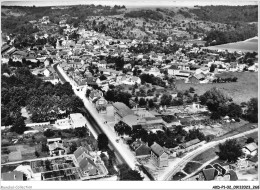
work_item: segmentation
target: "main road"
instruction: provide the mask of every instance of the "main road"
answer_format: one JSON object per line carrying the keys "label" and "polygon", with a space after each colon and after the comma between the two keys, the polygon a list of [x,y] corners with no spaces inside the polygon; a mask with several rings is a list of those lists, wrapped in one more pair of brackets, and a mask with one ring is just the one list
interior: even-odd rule
{"label": "main road", "polygon": [[158,177],[158,180],[171,180],[172,176],[182,169],[182,167],[183,167],[195,157],[200,154],[217,145],[224,142],[229,139],[233,139],[245,136],[246,135],[256,132],[258,132],[258,128],[256,128],[251,130],[250,130],[224,139],[218,141],[214,141],[207,143],[196,149],[195,150],[188,153],[181,159],[174,163],[174,164],[168,167],[171,167],[167,169],[165,173],[164,173]]}
{"label": "main road", "polygon": [[74,92],[83,102],[85,106],[86,115],[88,122],[88,127],[94,136],[97,137],[98,134],[103,133],[108,137],[109,141],[109,147],[113,149],[118,159],[121,163],[125,163],[132,169],[136,169],[136,159],[132,152],[129,150],[128,146],[121,142],[116,142],[117,137],[115,132],[109,126],[105,124],[105,120],[99,115],[97,111],[92,105],[86,97],[85,95],[87,86],[82,90],[78,90],[76,86],[74,81],[70,78],[67,75],[61,67],[57,64],[56,63],[53,67],[57,72],[62,82],[69,82],[72,86]]}

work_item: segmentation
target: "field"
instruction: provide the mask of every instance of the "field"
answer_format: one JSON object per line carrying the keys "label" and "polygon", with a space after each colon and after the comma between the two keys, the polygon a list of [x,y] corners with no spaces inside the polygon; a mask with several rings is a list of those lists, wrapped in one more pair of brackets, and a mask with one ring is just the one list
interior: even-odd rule
{"label": "field", "polygon": [[201,164],[197,162],[188,162],[183,170],[184,171],[188,174],[190,174],[196,170],[201,167],[202,164]]}
{"label": "field", "polygon": [[250,98],[257,97],[258,95],[258,73],[256,72],[235,72],[230,75],[232,75],[238,78],[238,82],[228,83],[222,83],[202,84],[193,84],[185,83],[182,81],[177,81],[176,83],[177,89],[182,91],[187,90],[191,87],[193,87],[198,95],[201,95],[212,88],[215,87],[221,90],[228,95],[234,99],[232,100],[236,103],[247,102]]}
{"label": "field", "polygon": [[252,38],[244,41],[233,43],[231,43],[219,45],[214,46],[206,47],[208,49],[215,50],[222,49],[230,51],[234,51],[249,52],[258,52],[258,38]]}

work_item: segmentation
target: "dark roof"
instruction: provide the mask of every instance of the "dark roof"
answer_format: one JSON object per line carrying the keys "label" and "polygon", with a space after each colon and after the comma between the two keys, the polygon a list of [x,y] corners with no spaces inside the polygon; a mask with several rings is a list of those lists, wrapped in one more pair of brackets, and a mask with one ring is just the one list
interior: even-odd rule
{"label": "dark roof", "polygon": [[185,148],[189,147],[196,144],[200,142],[200,140],[198,139],[194,139],[192,140],[182,144],[182,147]]}
{"label": "dark roof", "polygon": [[152,152],[154,152],[157,156],[161,156],[164,152],[164,150],[160,145],[155,142],[154,143],[151,147]]}
{"label": "dark roof", "polygon": [[207,169],[203,169],[202,172],[204,176],[206,181],[214,180],[217,175],[218,175],[218,171],[214,168],[211,168]]}
{"label": "dark roof", "polygon": [[23,173],[19,171],[12,171],[14,172],[2,173],[1,176],[2,180],[5,181],[23,181]]}
{"label": "dark roof", "polygon": [[238,177],[235,171],[231,170],[229,170],[230,177],[230,181],[237,181],[238,179]]}
{"label": "dark roof", "polygon": [[258,156],[257,155],[255,156],[248,159],[248,160],[252,162],[258,162]]}

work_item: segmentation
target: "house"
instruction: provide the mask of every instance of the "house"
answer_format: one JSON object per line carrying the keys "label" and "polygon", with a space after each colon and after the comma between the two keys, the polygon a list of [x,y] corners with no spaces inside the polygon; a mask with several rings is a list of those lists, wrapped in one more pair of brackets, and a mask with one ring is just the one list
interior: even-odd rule
{"label": "house", "polygon": [[101,97],[97,99],[92,102],[94,103],[96,108],[99,113],[106,113],[106,109],[108,101],[107,103],[107,100],[103,97]]}
{"label": "house", "polygon": [[130,115],[131,115],[135,112],[132,110],[127,106],[124,103],[120,102],[116,102],[112,104],[113,108],[114,108],[114,112],[115,122],[116,123],[122,120],[125,116]]}
{"label": "house", "polygon": [[135,156],[149,156],[151,153],[151,148],[144,143],[144,142],[140,140],[137,140],[130,145],[130,146],[135,153]]}
{"label": "house", "polygon": [[218,175],[218,171],[214,168],[209,168],[207,169],[203,169],[199,174],[199,180],[202,181],[210,181],[215,180],[215,179]]}
{"label": "house", "polygon": [[171,65],[168,69],[168,74],[170,75],[174,75],[178,74],[180,70],[179,69],[177,65]]}
{"label": "house", "polygon": [[80,146],[74,153],[74,155],[79,165],[79,169],[80,169],[83,176],[91,176],[98,175],[98,170],[97,166],[94,161],[94,159],[90,154],[88,149],[84,147]]}
{"label": "house", "polygon": [[85,117],[80,113],[72,113],[74,114],[70,114],[69,117],[72,127],[72,128],[85,127],[87,126],[87,121]]}
{"label": "house", "polygon": [[103,97],[103,93],[101,91],[97,90],[93,90],[89,95],[89,100],[92,102],[95,100],[100,98]]}
{"label": "house", "polygon": [[94,87],[98,87],[97,79],[98,80],[100,80],[94,77],[88,77],[86,82],[88,86]]}
{"label": "house", "polygon": [[201,144],[199,144],[200,142],[200,140],[196,138],[197,139],[194,139],[185,143],[181,144],[180,147],[186,151],[184,152],[189,151],[194,149]]}
{"label": "house", "polygon": [[14,172],[1,173],[1,180],[4,181],[23,181],[23,173],[19,171],[12,171]]}
{"label": "house", "polygon": [[168,166],[168,155],[160,145],[155,142],[154,143],[151,147],[151,158],[157,167],[164,167]]}
{"label": "house", "polygon": [[247,156],[255,156],[257,154],[258,148],[257,144],[255,142],[251,142],[253,143],[250,143],[246,145],[242,148],[243,153]]}
{"label": "house", "polygon": [[148,72],[148,74],[153,74],[151,75],[157,76],[161,75],[160,70],[158,68],[154,67],[152,67]]}
{"label": "house", "polygon": [[57,156],[64,155],[66,152],[66,150],[63,145],[63,140],[62,142],[61,138],[55,138],[51,139],[47,139],[47,145],[49,149],[49,152],[50,156]]}

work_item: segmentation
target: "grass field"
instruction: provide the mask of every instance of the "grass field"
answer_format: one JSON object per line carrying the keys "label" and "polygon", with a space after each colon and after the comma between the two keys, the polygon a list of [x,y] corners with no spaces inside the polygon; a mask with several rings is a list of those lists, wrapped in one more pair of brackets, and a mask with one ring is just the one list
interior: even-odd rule
{"label": "grass field", "polygon": [[172,179],[173,181],[177,181],[185,177],[187,175],[181,172],[177,172],[173,177],[172,175]]}
{"label": "grass field", "polygon": [[250,100],[250,98],[257,97],[258,95],[258,73],[248,72],[233,72],[235,73],[230,73],[231,75],[236,77],[238,78],[238,82],[231,83],[227,83],[197,84],[193,84],[185,83],[182,81],[177,81],[176,83],[177,89],[182,91],[187,90],[191,87],[193,87],[198,95],[201,95],[212,88],[215,87],[221,90],[228,95],[234,99],[232,100],[236,103],[246,102]]}
{"label": "grass field", "polygon": [[234,51],[251,52],[258,52],[258,38],[256,37],[254,38],[253,38],[243,41],[232,43],[225,44],[219,45],[214,46],[206,47],[208,49],[215,50],[222,49],[230,51]]}
{"label": "grass field", "polygon": [[184,171],[188,174],[190,174],[199,168],[202,164],[195,162],[188,162],[184,168],[183,171]]}
{"label": "grass field", "polygon": [[216,156],[216,153],[214,153],[219,151],[219,150],[218,146],[211,148],[195,157],[195,158],[192,159],[192,161],[196,161],[202,163],[204,163],[212,159]]}

